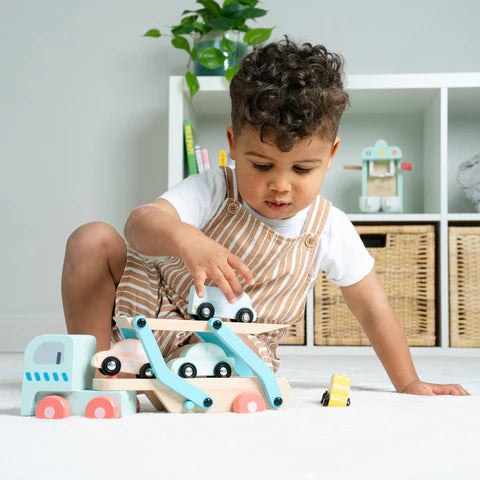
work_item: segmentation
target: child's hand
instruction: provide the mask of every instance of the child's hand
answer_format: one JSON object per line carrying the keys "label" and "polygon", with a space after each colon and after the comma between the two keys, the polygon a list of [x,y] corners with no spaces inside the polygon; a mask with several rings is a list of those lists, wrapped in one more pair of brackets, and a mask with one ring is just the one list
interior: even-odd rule
{"label": "child's hand", "polygon": [[402,393],[406,393],[411,394],[432,396],[433,395],[457,395],[461,396],[470,395],[461,385],[455,384],[438,384],[423,382],[420,379],[411,383],[404,389]]}
{"label": "child's hand", "polygon": [[220,288],[229,302],[233,303],[237,297],[241,296],[243,291],[236,272],[240,273],[249,285],[254,284],[254,278],[247,266],[240,258],[234,255],[227,249],[197,230],[196,232],[190,230],[188,237],[183,239],[180,251],[180,255],[185,266],[193,277],[197,295],[201,298],[204,296],[204,284],[206,279],[209,278]]}

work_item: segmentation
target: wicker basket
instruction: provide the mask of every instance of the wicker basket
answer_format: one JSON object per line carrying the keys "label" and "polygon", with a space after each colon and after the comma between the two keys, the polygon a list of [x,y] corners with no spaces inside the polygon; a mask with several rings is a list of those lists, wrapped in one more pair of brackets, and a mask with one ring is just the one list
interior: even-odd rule
{"label": "wicker basket", "polygon": [[480,279],[480,227],[449,227],[449,275],[450,297],[450,346],[455,347],[480,347],[480,295],[479,291]]}
{"label": "wicker basket", "polygon": [[302,321],[296,324],[292,324],[289,328],[286,337],[279,343],[282,345],[305,345],[305,316]]}
{"label": "wicker basket", "polygon": [[[409,346],[435,346],[435,233],[433,225],[381,225],[379,226],[357,226],[357,231],[363,237],[368,250],[375,260],[375,269],[384,287],[390,303],[401,322],[406,334]],[[323,272],[317,278],[315,288],[315,328],[315,345],[370,345],[369,341],[358,322],[348,308],[338,286],[328,281]],[[371,239],[378,241],[380,246],[368,247]]]}

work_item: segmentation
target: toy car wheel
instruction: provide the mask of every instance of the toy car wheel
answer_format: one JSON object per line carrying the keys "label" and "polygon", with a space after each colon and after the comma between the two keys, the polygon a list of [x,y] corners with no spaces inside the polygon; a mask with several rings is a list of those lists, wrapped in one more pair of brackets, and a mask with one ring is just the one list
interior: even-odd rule
{"label": "toy car wheel", "polygon": [[197,374],[197,370],[195,366],[191,363],[185,363],[180,366],[179,371],[179,375],[184,378],[195,378]]}
{"label": "toy car wheel", "polygon": [[43,419],[59,419],[69,417],[71,412],[70,405],[67,399],[61,396],[57,395],[51,395],[42,399],[38,404],[36,408],[36,417]]}
{"label": "toy car wheel", "polygon": [[252,310],[251,310],[247,308],[242,308],[237,312],[236,316],[236,320],[237,322],[250,323],[253,321],[254,316]]}
{"label": "toy car wheel", "polygon": [[350,406],[351,402],[349,397],[347,400],[346,406]]}
{"label": "toy car wheel", "polygon": [[145,363],[140,369],[138,377],[141,378],[155,378],[155,375],[151,366],[150,363]]}
{"label": "toy car wheel", "polygon": [[201,303],[197,309],[197,316],[202,320],[208,320],[213,317],[213,316],[215,312],[214,306],[210,303]]}
{"label": "toy car wheel", "polygon": [[256,392],[247,391],[239,394],[234,400],[232,406],[232,411],[235,413],[252,413],[264,411],[266,410],[266,406],[265,402],[263,398],[260,394]]}
{"label": "toy car wheel", "polygon": [[85,416],[88,418],[95,418],[99,419],[108,418],[120,418],[120,407],[117,401],[113,397],[107,396],[101,396],[93,399],[87,404],[85,411]]}
{"label": "toy car wheel", "polygon": [[321,400],[321,404],[324,406],[328,406],[329,401],[330,397],[328,390],[326,390],[323,395]]}
{"label": "toy car wheel", "polygon": [[230,365],[226,362],[220,362],[215,366],[214,371],[214,376],[222,378],[226,378],[230,377],[232,373],[232,369]]}
{"label": "toy car wheel", "polygon": [[111,376],[115,375],[119,373],[121,369],[121,363],[119,359],[115,357],[111,356],[105,358],[102,363],[100,372],[105,375],[110,376]]}

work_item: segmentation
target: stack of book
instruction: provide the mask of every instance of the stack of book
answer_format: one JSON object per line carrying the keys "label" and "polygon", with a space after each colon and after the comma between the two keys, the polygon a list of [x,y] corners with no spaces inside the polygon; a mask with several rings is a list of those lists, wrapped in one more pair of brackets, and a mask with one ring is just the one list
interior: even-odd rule
{"label": "stack of book", "polygon": [[[202,147],[196,143],[195,133],[194,132],[190,120],[184,120],[184,131],[185,153],[188,172],[189,175],[194,174],[201,173],[211,168],[211,163],[207,149]],[[227,166],[227,150],[220,150],[219,155],[219,166]]]}

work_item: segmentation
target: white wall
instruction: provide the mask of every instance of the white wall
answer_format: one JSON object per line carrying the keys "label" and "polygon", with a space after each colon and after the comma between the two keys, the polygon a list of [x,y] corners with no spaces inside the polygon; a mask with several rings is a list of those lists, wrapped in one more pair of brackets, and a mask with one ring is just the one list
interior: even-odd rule
{"label": "white wall", "polygon": [[[183,10],[194,7],[194,0],[161,1],[97,0],[70,1],[58,0],[0,0],[0,217],[2,224],[0,278],[0,351],[22,351],[29,338],[42,333],[65,332],[59,286],[66,238],[78,226],[93,219],[109,222],[121,231],[129,211],[137,205],[155,198],[166,186],[168,75],[183,74],[186,56],[169,45],[168,39],[148,39],[141,36],[148,28],[175,24]],[[317,0],[265,0],[262,4],[270,13],[258,23],[263,26],[276,26],[275,40],[286,33],[299,40],[321,43],[345,56],[348,73],[403,73],[480,71],[480,52],[477,30],[480,8],[476,0],[387,2],[378,0],[360,2],[349,0],[330,8]]]}

